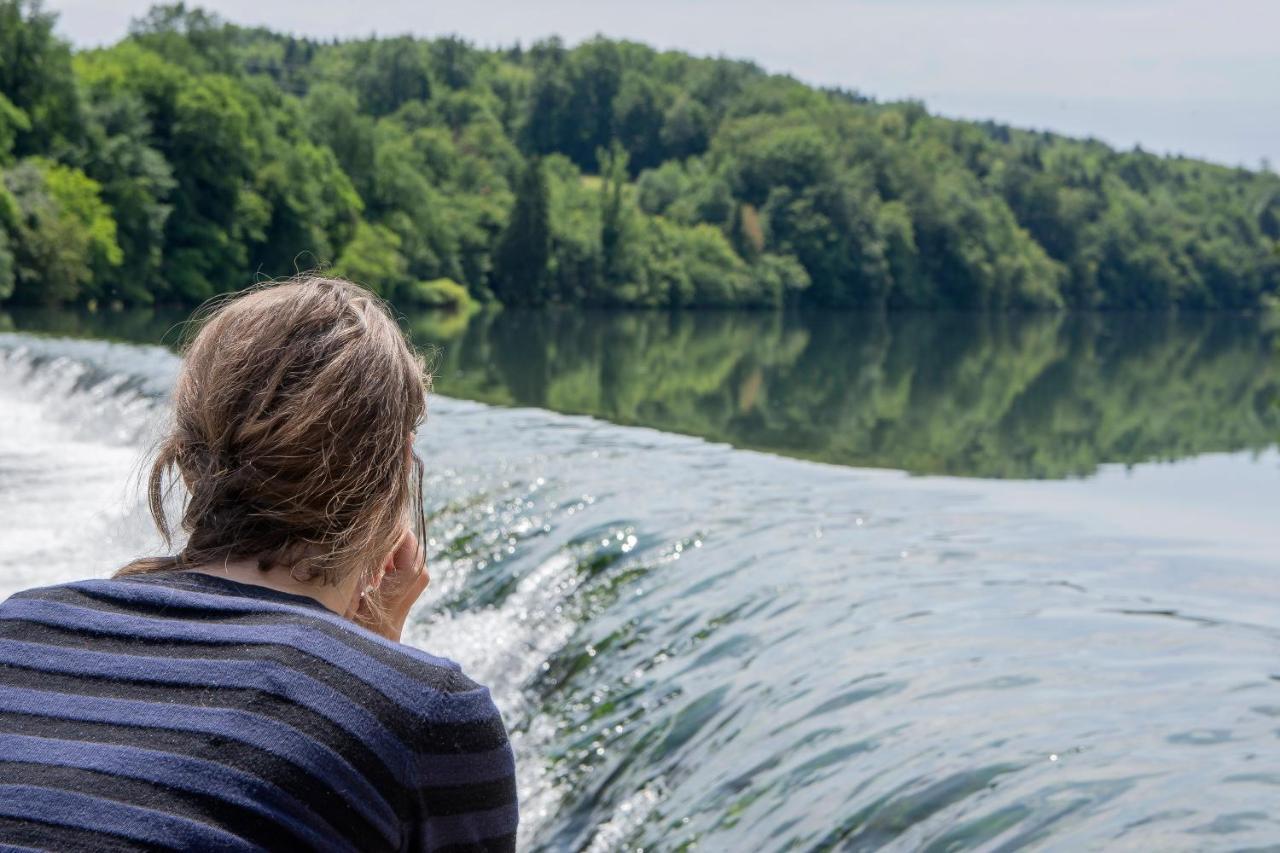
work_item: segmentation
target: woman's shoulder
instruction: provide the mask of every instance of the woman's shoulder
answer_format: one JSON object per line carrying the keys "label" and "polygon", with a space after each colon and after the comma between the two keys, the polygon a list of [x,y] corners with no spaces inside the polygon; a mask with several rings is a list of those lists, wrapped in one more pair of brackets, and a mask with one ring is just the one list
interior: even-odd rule
{"label": "woman's shoulder", "polygon": [[353,623],[311,598],[195,572],[159,572],[151,574],[77,580],[22,590],[0,604],[0,618],[56,625],[85,634],[87,638],[119,637],[148,643],[153,650],[170,647],[190,650],[196,645],[224,649],[227,656],[251,654],[255,660],[285,662],[300,673],[329,681],[325,671],[337,670],[342,678],[354,678],[389,695],[412,716],[428,714],[450,718],[490,714],[493,705],[486,688],[467,676],[457,662],[386,638]]}
{"label": "woman's shoulder", "polygon": [[268,591],[222,588],[217,579],[155,577],[79,580],[25,590],[0,603],[0,688],[32,695],[52,690],[58,701],[44,704],[48,718],[89,713],[127,733],[154,729],[165,733],[157,741],[186,748],[213,735],[256,768],[260,750],[311,763],[320,780],[370,778],[389,772],[403,790],[411,832],[433,838],[445,831],[461,841],[512,837],[516,821],[514,757],[503,722],[488,690],[464,674],[457,662],[375,635],[322,606]]}

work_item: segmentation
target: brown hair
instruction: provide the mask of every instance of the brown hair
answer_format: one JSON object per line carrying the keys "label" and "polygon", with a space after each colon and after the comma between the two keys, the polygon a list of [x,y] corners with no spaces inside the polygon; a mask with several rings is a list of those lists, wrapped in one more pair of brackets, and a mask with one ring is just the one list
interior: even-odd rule
{"label": "brown hair", "polygon": [[174,556],[138,560],[116,571],[116,576],[191,567],[206,563],[256,557],[261,569],[287,565],[295,578],[333,584],[361,571],[361,586],[370,582],[403,530],[406,510],[412,514],[420,543],[423,539],[422,461],[413,450],[410,436],[424,417],[430,379],[423,360],[406,339],[385,304],[366,289],[341,279],[304,276],[282,282],[268,282],[209,305],[194,318],[198,331],[187,347],[173,394],[172,426],[161,442],[147,482],[151,515],[169,547],[173,537],[164,506],[166,486],[176,472],[186,490],[180,525],[189,536],[184,548]]}

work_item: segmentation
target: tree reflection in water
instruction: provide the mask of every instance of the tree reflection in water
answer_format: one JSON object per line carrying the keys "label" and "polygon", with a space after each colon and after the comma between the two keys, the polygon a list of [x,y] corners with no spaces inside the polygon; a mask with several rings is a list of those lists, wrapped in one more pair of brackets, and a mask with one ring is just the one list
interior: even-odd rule
{"label": "tree reflection in water", "polygon": [[[902,469],[915,473],[997,478],[1058,478],[1088,476],[1101,464],[1170,460],[1211,452],[1266,449],[1280,439],[1280,364],[1275,326],[1259,318],[1221,314],[864,314],[835,312],[804,316],[767,312],[505,311],[460,315],[424,313],[406,319],[418,344],[434,349],[435,387],[440,393],[502,405],[534,406],[704,437],[740,446],[837,464]],[[184,315],[153,311],[81,312],[48,310],[0,315],[0,328],[176,344]]]}

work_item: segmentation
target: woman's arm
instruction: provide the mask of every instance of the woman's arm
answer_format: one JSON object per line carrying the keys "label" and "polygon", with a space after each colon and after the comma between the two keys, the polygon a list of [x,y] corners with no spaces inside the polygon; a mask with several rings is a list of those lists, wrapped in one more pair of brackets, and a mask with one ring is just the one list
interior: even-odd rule
{"label": "woman's arm", "polygon": [[479,719],[461,719],[423,727],[423,742],[415,757],[418,782],[416,813],[406,835],[408,851],[468,850],[481,851],[515,851],[518,810],[514,756],[504,724],[485,687],[476,686],[477,693],[468,690],[468,695],[466,717],[473,716],[479,698],[486,715]]}

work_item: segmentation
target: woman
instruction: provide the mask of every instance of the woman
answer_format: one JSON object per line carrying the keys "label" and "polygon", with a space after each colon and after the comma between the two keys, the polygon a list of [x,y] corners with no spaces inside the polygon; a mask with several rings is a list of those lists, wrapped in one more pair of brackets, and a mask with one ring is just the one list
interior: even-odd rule
{"label": "woman", "polygon": [[173,422],[149,477],[150,508],[167,540],[166,487],[181,479],[184,546],[175,556],[138,560],[106,578],[24,591],[0,604],[0,843],[46,849],[513,850],[517,820],[513,754],[489,691],[462,675],[458,665],[399,643],[407,614],[429,582],[423,558],[422,462],[413,451],[414,430],[425,415],[426,371],[382,303],[356,284],[309,277],[252,290],[212,309],[186,352],[173,397]]}

